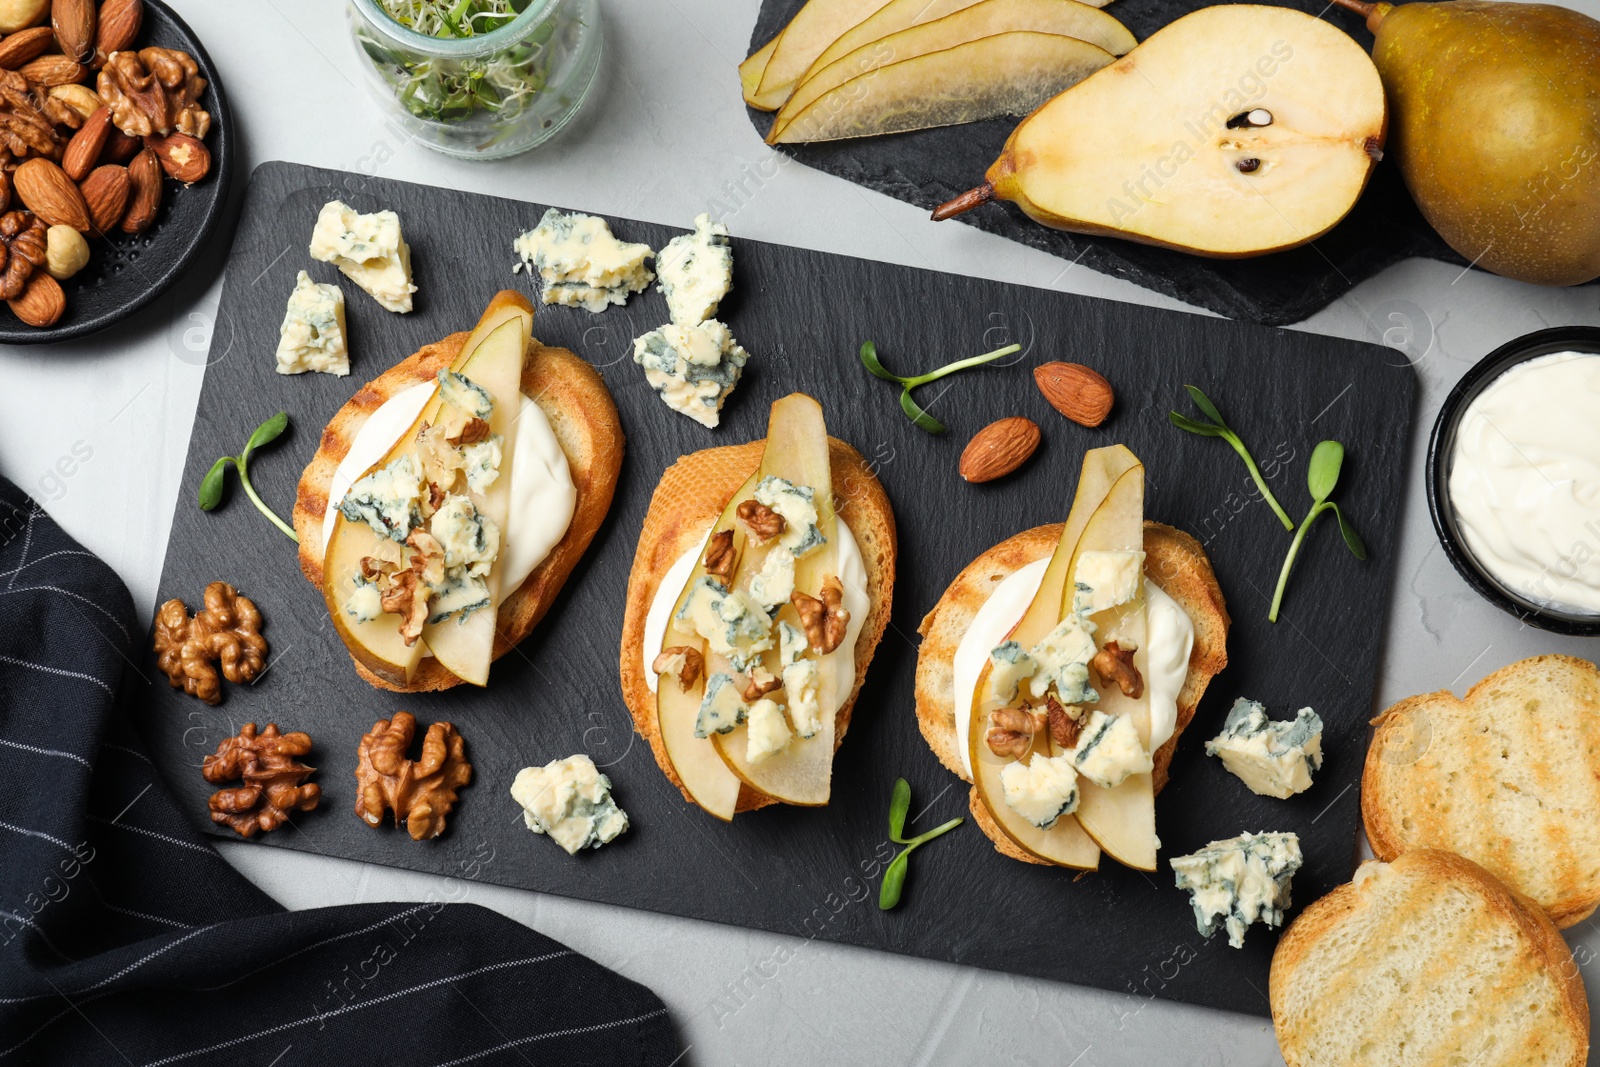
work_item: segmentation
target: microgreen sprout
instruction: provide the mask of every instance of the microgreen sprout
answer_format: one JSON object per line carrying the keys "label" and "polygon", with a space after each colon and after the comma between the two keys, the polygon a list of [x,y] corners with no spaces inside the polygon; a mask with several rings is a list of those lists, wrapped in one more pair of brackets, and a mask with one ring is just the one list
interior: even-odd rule
{"label": "microgreen sprout", "polygon": [[1174,411],[1169,411],[1169,421],[1179,428],[1196,435],[1223,438],[1244,461],[1252,478],[1265,500],[1276,514],[1286,530],[1293,530],[1295,525],[1271,491],[1250,452],[1236,433],[1228,426],[1217,408],[1199,388],[1187,384],[1185,388],[1195,404],[1211,421],[1203,422]]}
{"label": "microgreen sprout", "polygon": [[892,909],[899,903],[906,879],[909,855],[918,847],[948,832],[964,822],[963,818],[954,818],[919,836],[908,839],[904,836],[905,823],[911,802],[911,789],[905,778],[898,778],[893,788],[889,813],[889,834],[891,841],[906,846],[891,862],[885,872],[880,891],[879,907],[883,910]]}
{"label": "microgreen sprout", "polygon": [[1019,351],[1022,346],[1014,344],[980,355],[952,363],[920,376],[902,377],[889,372],[879,360],[874,342],[868,340],[861,345],[859,358],[868,371],[877,377],[901,384],[900,407],[913,423],[925,431],[934,434],[944,433],[946,427],[920,407],[912,397],[912,389],[933,382],[958,371],[987,363]]}
{"label": "microgreen sprout", "polygon": [[219,457],[201,480],[197,496],[199,507],[204,511],[212,511],[221,503],[225,489],[227,468],[231,464],[237,468],[241,485],[258,510],[293,541],[298,543],[299,539],[293,528],[280,519],[264,502],[255,490],[248,473],[248,461],[254,450],[275,440],[283,434],[288,425],[288,415],[280,411],[257,427],[250,436],[240,454]]}
{"label": "microgreen sprout", "polygon": [[1338,441],[1324,440],[1315,447],[1308,464],[1307,484],[1314,503],[1297,530],[1282,566],[1269,613],[1269,621],[1276,622],[1287,583],[1299,550],[1313,522],[1325,511],[1331,511],[1336,515],[1343,540],[1351,553],[1359,560],[1367,560],[1366,547],[1337,504],[1327,499],[1335,489],[1341,472],[1345,449]]}

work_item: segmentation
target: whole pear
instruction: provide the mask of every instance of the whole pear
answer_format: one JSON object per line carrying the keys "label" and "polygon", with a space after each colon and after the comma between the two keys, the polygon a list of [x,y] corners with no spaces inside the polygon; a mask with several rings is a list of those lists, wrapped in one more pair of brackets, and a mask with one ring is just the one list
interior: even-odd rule
{"label": "whole pear", "polygon": [[1425,217],[1453,249],[1481,268],[1510,278],[1543,285],[1573,285],[1600,277],[1600,22],[1565,7],[1491,0],[1451,0],[1390,5],[1338,0],[1341,5],[1364,14],[1375,37],[1372,55],[1385,87],[1390,113],[1388,152]]}

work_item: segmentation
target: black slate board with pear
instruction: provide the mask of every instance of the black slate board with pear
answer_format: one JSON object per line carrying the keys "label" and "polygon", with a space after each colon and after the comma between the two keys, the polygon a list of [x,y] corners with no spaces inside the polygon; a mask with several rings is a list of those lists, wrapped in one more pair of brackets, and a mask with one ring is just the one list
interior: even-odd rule
{"label": "black slate board with pear", "polygon": [[[159,594],[193,601],[209,581],[227,580],[261,607],[273,656],[268,671],[211,708],[170,689],[150,658],[133,682],[134,715],[154,758],[197,823],[211,833],[199,760],[247,721],[311,732],[323,805],[254,842],[1101,987],[1141,1001],[1160,997],[1265,1015],[1265,974],[1276,934],[1257,928],[1240,951],[1197,934],[1187,895],[1174,887],[1164,860],[1248,829],[1298,831],[1307,858],[1293,895],[1303,905],[1349,877],[1360,771],[1394,558],[1415,378],[1387,349],[768,244],[733,235],[735,287],[719,313],[753,356],[714,433],[665,408],[631,360],[631,339],[668,319],[654,288],[603,314],[539,305],[533,331],[543,342],[570,347],[602,371],[627,427],[627,454],[612,513],[542,625],[495,669],[488,688],[395,696],[361,682],[289,544],[236,489],[210,513],[194,504],[205,473],[278,409],[290,413],[289,431],[249,460],[252,484],[282,514],[323,424],[366,381],[421,346],[472,325],[487,298],[510,282],[511,240],[538,220],[545,206],[274,162],[255,172],[233,248]],[[881,881],[897,850],[884,826],[895,779],[906,778],[916,801],[907,821],[919,831],[965,815],[967,790],[936,762],[917,730],[912,697],[918,621],[961,567],[1001,538],[1065,516],[1084,449],[1122,441],[1149,470],[1148,514],[1204,540],[1234,615],[1229,659],[1182,741],[1157,809],[1163,870],[1149,876],[1110,864],[1091,876],[1004,859],[968,824],[918,851],[896,907],[879,909]],[[661,471],[683,453],[762,437],[771,401],[798,389],[822,401],[830,429],[873,461],[895,508],[900,540],[894,612],[836,762],[832,803],[821,809],[775,807],[722,824],[682,801],[634,732],[615,679],[626,584],[640,524]],[[353,815],[356,748],[364,731],[399,710],[457,724],[475,770],[443,838],[419,844],[395,828],[371,829]],[[1358,520],[1372,560],[1357,565],[1327,529],[1303,546],[1280,623],[1265,619],[1286,536],[1229,449],[1175,429],[1166,418],[1188,382],[1204,387],[1262,461],[1274,491],[1297,516],[1310,507],[1302,476],[1313,444],[1327,436],[1349,444],[1338,500]],[[1254,796],[1201,751],[1239,695],[1280,707],[1314,706],[1325,721],[1326,762],[1313,789],[1287,802]],[[391,207],[401,215],[420,288],[413,314],[393,315],[302,253],[320,205],[336,196],[365,211]],[[605,848],[571,857],[527,829],[507,790],[518,769],[586,751],[608,776],[633,826]],[[354,354],[351,377],[277,376],[270,352],[287,295],[300,268],[346,289]],[[1039,422],[1045,442],[1023,471],[982,487],[965,484],[955,470],[966,438],[993,420],[1021,414]],[[1032,367],[1062,358],[1101,370],[1119,393],[1112,417],[1091,431],[1052,411],[1032,381]],[[897,390],[860,366],[858,346],[871,337],[885,363],[907,374],[1016,342],[1016,355],[955,375],[917,397],[950,431],[931,436],[898,410]],[[685,229],[611,218],[617,237],[658,247]]]}

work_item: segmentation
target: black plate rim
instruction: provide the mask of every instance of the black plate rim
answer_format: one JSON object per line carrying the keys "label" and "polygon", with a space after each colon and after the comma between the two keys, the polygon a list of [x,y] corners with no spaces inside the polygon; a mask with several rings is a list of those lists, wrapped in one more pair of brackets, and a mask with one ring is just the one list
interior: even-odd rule
{"label": "black plate rim", "polygon": [[1600,353],[1600,327],[1571,325],[1536,331],[1506,342],[1485,356],[1458,381],[1443,403],[1430,436],[1426,460],[1426,492],[1429,511],[1439,543],[1457,572],[1483,598],[1524,623],[1555,633],[1572,636],[1600,636],[1600,616],[1562,612],[1535,603],[1498,582],[1475,558],[1460,535],[1448,489],[1450,462],[1459,425],[1468,407],[1486,387],[1515,365],[1559,351],[1572,350]]}
{"label": "black plate rim", "polygon": [[[187,245],[164,273],[156,275],[152,283],[117,306],[92,317],[49,328],[31,328],[8,314],[0,316],[0,345],[38,345],[55,343],[89,336],[124,321],[153,302],[186,273],[207,246],[222,217],[232,182],[232,117],[224,91],[208,53],[188,24],[161,0],[143,0],[148,13],[168,22],[195,60],[213,95],[211,111],[213,123],[213,170],[208,180],[199,186],[176,191],[169,188],[167,195],[208,196],[203,217],[192,231]],[[67,297],[71,300],[70,282]]]}

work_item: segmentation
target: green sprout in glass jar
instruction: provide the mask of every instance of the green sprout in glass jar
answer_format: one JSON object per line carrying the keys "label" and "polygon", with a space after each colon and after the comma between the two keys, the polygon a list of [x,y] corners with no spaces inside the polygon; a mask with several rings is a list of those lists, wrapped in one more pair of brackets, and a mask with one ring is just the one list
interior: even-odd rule
{"label": "green sprout in glass jar", "polygon": [[350,0],[353,32],[383,90],[382,97],[402,111],[407,124],[425,143],[453,155],[489,158],[515,154],[550,137],[573,116],[595,78],[600,49],[597,0]]}

